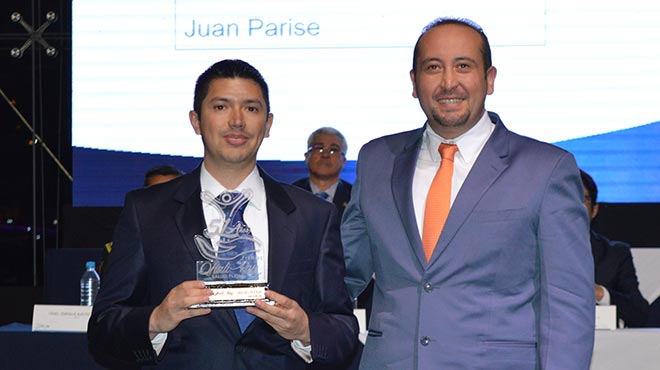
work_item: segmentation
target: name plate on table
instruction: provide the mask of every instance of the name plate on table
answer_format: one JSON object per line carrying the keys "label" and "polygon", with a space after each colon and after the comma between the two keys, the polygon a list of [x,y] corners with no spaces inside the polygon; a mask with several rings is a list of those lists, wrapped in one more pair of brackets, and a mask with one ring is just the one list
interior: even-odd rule
{"label": "name plate on table", "polygon": [[35,304],[33,310],[32,331],[63,332],[86,332],[88,323],[92,310],[92,306],[64,305],[47,305]]}
{"label": "name plate on table", "polygon": [[595,318],[595,329],[598,330],[600,329],[605,330],[613,330],[617,329],[616,309],[616,305],[610,305],[606,306],[596,305]]}

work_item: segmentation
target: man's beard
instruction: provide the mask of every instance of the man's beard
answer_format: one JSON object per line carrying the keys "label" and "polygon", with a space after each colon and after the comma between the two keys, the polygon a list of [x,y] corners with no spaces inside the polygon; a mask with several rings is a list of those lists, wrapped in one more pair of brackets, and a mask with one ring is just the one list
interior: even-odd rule
{"label": "man's beard", "polygon": [[444,118],[434,110],[432,113],[432,117],[435,122],[442,127],[449,127],[454,128],[464,126],[467,124],[469,116],[469,112],[466,112],[461,116],[450,119]]}

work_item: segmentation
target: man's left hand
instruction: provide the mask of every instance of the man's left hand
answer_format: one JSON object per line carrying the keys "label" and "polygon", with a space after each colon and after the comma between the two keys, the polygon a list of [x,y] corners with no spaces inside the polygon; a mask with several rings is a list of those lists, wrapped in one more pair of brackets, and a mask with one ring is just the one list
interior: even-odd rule
{"label": "man's left hand", "polygon": [[299,340],[303,345],[307,346],[311,344],[308,316],[296,301],[276,292],[268,289],[265,293],[267,299],[268,299],[276,304],[270,304],[264,301],[257,300],[254,307],[247,307],[245,311],[262,319],[266,322],[282,337],[289,340]]}

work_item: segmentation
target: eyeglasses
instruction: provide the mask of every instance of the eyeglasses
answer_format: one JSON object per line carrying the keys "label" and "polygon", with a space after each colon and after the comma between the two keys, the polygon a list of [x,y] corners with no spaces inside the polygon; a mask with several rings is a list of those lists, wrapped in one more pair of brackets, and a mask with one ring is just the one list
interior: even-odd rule
{"label": "eyeglasses", "polygon": [[325,148],[322,146],[318,145],[314,145],[314,146],[309,147],[307,153],[315,153],[321,155],[325,153],[326,153],[331,156],[338,156],[339,154],[343,155],[346,153],[340,152],[342,151],[338,148]]}

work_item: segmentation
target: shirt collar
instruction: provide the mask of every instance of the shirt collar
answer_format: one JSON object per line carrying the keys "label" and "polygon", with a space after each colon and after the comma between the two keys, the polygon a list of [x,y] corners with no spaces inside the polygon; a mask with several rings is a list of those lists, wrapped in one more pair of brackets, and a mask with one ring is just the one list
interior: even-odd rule
{"label": "shirt collar", "polygon": [[457,144],[459,150],[456,155],[458,158],[466,163],[473,163],[493,131],[495,126],[491,121],[487,113],[485,111],[484,114],[478,122],[471,129],[454,139],[446,139],[436,134],[427,122],[424,134],[424,139],[428,151],[428,155],[435,161],[440,161],[440,155],[437,149],[441,143]]}
{"label": "shirt collar", "polygon": [[323,191],[320,190],[310,179],[309,182],[312,193],[316,194],[322,192],[324,192],[328,194],[328,199],[330,200],[334,199],[334,195],[338,186],[339,180],[338,180],[332,185],[327,189]]}
{"label": "shirt collar", "polygon": [[265,189],[263,181],[256,166],[255,166],[250,174],[234,189],[227,189],[221,184],[208,172],[202,163],[200,174],[200,183],[202,192],[206,191],[216,196],[226,191],[239,191],[243,192],[248,189],[249,189],[252,194],[249,204],[253,206],[258,210],[261,210],[261,205],[265,205]]}

